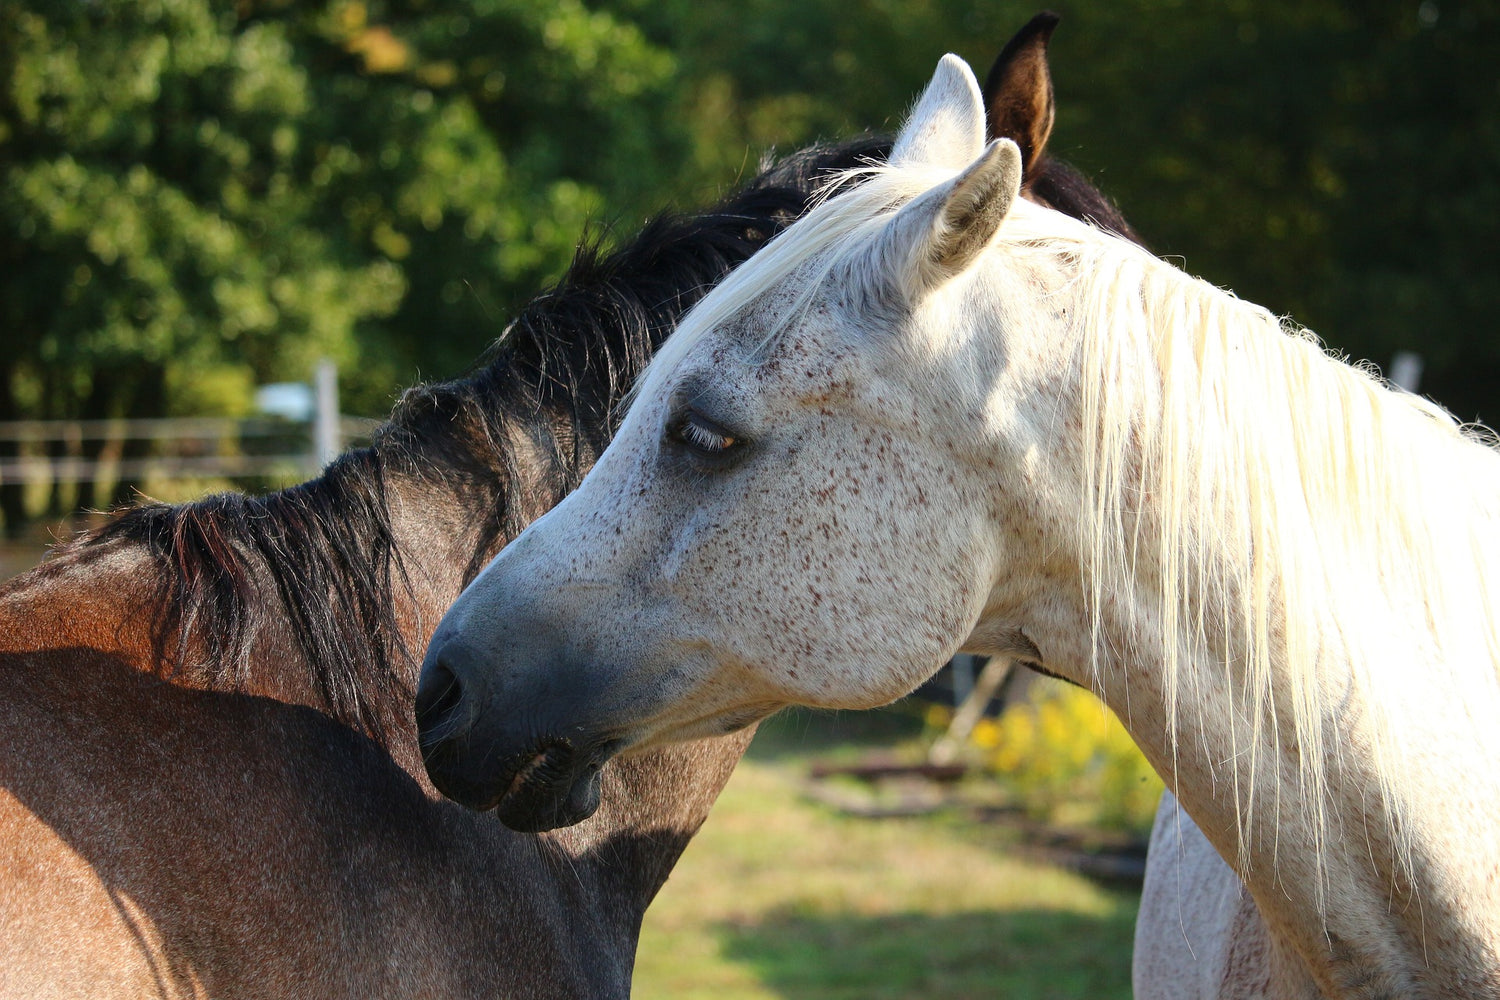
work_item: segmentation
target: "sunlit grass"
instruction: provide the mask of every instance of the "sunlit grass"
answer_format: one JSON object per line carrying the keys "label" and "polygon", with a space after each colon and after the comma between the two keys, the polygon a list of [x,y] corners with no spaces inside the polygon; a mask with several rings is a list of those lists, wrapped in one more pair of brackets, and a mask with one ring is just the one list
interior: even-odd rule
{"label": "sunlit grass", "polygon": [[999,840],[944,818],[856,819],[810,802],[799,794],[799,763],[795,758],[763,756],[744,762],[647,916],[637,965],[635,995],[642,998],[729,1000],[868,998],[1126,998],[1129,994],[1130,939],[1138,898],[1135,893],[1101,887],[1078,875],[1008,857]]}

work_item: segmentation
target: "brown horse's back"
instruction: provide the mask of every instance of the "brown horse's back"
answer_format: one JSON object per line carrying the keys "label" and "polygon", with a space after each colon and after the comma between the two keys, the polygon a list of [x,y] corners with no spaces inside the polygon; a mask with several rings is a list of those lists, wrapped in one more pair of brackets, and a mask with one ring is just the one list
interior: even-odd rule
{"label": "brown horse's back", "polygon": [[286,724],[249,698],[173,688],[108,653],[77,647],[45,652],[0,655],[0,825],[0,856],[11,881],[1,910],[6,996],[226,995],[225,982],[259,950],[280,956],[274,968],[287,982],[263,982],[253,992],[284,995],[295,984],[327,994],[327,972],[298,936],[328,934],[327,892],[300,823],[277,822],[275,816],[301,797],[285,768],[252,749],[255,733]]}

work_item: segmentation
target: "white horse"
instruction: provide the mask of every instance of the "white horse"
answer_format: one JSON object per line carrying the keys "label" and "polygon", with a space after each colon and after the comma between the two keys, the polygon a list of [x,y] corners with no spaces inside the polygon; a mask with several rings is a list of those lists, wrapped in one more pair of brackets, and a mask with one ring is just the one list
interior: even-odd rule
{"label": "white horse", "polygon": [[[651,365],[618,437],[577,492],[524,532],[466,591],[439,627],[424,670],[426,697],[450,702],[451,736],[494,762],[494,796],[513,814],[551,815],[609,755],[736,728],[790,703],[855,709],[904,695],[958,650],[1019,657],[1091,688],[1118,713],[1197,827],[1242,880],[1208,874],[1223,905],[1179,901],[1185,946],[1145,956],[1160,963],[1253,961],[1263,979],[1251,992],[1280,997],[1500,997],[1500,646],[1493,567],[1500,566],[1500,457],[1441,411],[1327,355],[1310,336],[1108,234],[1017,198],[1019,152],[1003,139],[986,146],[980,93],[967,66],[948,56],[902,131],[887,165],[831,197],[707,297]],[[1203,947],[1213,919],[1225,934],[1254,929],[1254,956],[1229,939]]]}

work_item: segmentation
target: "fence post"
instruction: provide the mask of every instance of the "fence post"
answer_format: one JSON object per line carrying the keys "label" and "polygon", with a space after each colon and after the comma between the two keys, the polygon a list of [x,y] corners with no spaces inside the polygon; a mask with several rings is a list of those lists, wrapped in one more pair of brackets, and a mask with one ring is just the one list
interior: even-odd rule
{"label": "fence post", "polygon": [[1410,393],[1417,392],[1423,369],[1423,357],[1412,351],[1401,350],[1394,354],[1389,373],[1389,381],[1396,386]]}
{"label": "fence post", "polygon": [[330,359],[323,357],[316,366],[314,382],[314,412],[313,441],[315,458],[319,469],[324,468],[343,451],[340,431],[337,365]]}

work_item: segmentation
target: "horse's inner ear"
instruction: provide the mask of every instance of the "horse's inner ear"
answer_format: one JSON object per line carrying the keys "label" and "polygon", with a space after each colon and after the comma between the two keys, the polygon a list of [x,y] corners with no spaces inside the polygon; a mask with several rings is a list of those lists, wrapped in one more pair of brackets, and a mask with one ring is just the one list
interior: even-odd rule
{"label": "horse's inner ear", "polygon": [[886,226],[877,256],[900,270],[894,277],[916,298],[952,278],[975,262],[989,244],[1019,193],[1022,172],[1020,151],[1013,141],[1003,139],[992,142],[961,175],[931,190],[902,208]]}
{"label": "horse's inner ear", "polygon": [[970,163],[983,148],[985,131],[984,107],[977,81],[969,67],[959,57],[949,54],[940,61],[933,77],[895,140],[889,160],[892,166],[924,164],[959,169]]}
{"label": "horse's inner ear", "polygon": [[1010,138],[1019,145],[1024,170],[1030,174],[1041,157],[1055,122],[1055,101],[1047,54],[1049,40],[1060,19],[1055,13],[1045,12],[1036,15],[1006,44],[987,76],[981,93],[986,112],[988,138]]}

